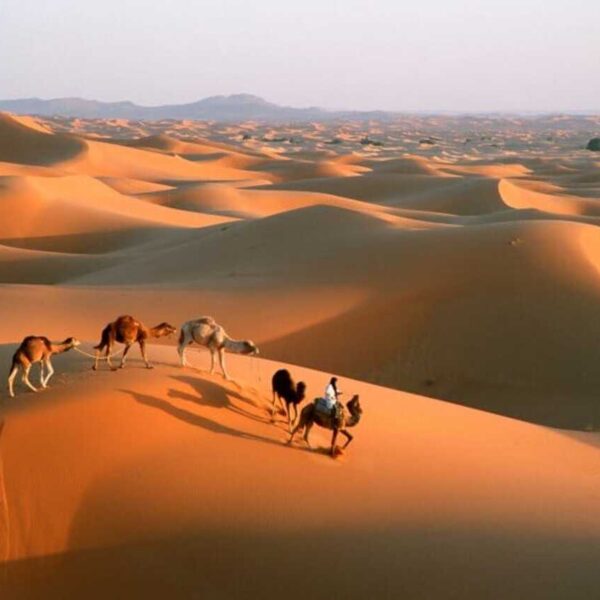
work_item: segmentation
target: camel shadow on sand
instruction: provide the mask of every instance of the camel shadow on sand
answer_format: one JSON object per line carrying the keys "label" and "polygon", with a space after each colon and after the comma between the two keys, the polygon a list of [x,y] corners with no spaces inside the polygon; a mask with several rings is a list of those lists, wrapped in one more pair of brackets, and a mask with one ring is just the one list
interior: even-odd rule
{"label": "camel shadow on sand", "polygon": [[[192,411],[177,406],[167,399],[125,389],[119,390],[129,395],[138,403],[161,411],[190,425],[203,428],[211,432],[282,447],[287,440],[280,440],[244,431],[223,424]],[[236,397],[256,407],[257,405],[248,397],[223,387],[214,382],[182,376],[178,376],[173,378],[191,384],[197,395],[174,389],[169,390],[168,394],[169,398],[191,402],[198,406],[207,406],[226,409],[263,424],[270,422],[244,410],[231,404],[228,396]],[[310,449],[292,445],[288,448],[307,452]]]}
{"label": "camel shadow on sand", "polygon": [[[200,406],[209,406],[215,408],[223,408],[260,423],[268,424],[270,421],[266,417],[263,418],[247,409],[266,410],[263,405],[241,391],[237,391],[213,381],[198,378],[190,376],[178,375],[171,378],[177,381],[184,383],[190,386],[192,393],[184,392],[180,390],[173,389],[169,390],[168,395],[171,398],[187,401]],[[238,400],[244,405],[240,406],[232,403],[232,399]]]}

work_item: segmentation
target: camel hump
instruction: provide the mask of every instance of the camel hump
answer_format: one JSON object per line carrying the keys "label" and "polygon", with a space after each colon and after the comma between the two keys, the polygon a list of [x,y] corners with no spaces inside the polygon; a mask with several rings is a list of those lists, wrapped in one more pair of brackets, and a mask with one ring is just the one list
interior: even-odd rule
{"label": "camel hump", "polygon": [[130,315],[122,315],[117,318],[115,322],[116,325],[134,325],[138,324],[138,322],[135,318]]}
{"label": "camel hump", "polygon": [[205,316],[198,318],[196,321],[197,324],[204,325],[216,326],[217,324],[214,318],[209,316]]}
{"label": "camel hump", "polygon": [[273,390],[275,390],[287,388],[294,384],[290,372],[286,369],[278,369],[274,374],[272,378],[272,386]]}
{"label": "camel hump", "polygon": [[33,344],[41,344],[50,350],[51,345],[51,341],[47,337],[41,336],[30,335],[25,337],[21,343],[21,347],[23,348],[31,346]]}
{"label": "camel hump", "polygon": [[216,321],[215,319],[209,316],[204,316],[197,319],[190,321],[186,324],[189,328],[192,333],[195,330],[200,330],[202,333],[202,337],[213,334],[217,331],[222,328]]}

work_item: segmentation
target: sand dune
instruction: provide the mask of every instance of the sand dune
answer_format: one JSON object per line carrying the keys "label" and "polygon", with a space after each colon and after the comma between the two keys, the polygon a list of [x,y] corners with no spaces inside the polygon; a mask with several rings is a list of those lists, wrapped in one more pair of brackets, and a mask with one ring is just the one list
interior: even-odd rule
{"label": "sand dune", "polygon": [[[88,352],[107,321],[131,313],[150,325],[212,314],[236,337],[254,339],[265,359],[229,358],[239,384],[174,367],[173,339],[151,347],[158,368],[146,372],[135,359],[124,372],[90,372],[90,361],[72,353],[54,359],[58,372],[49,391],[2,400],[0,435],[0,595],[8,597],[270,597],[550,598],[595,597],[598,558],[598,432],[600,257],[598,159],[581,149],[585,129],[596,121],[409,117],[383,123],[341,122],[281,125],[14,117],[0,114],[0,313],[0,358],[6,365],[17,342],[27,334],[81,338]],[[349,451],[335,462],[320,452],[285,446],[285,424],[269,422],[269,375],[283,364],[308,383],[310,398],[319,393],[332,372],[342,377],[344,392],[361,394],[366,412]],[[327,446],[328,434],[314,432],[320,448]],[[197,353],[193,362],[207,367],[208,355]]]}
{"label": "sand dune", "polygon": [[166,185],[158,183],[135,179],[106,177],[107,178],[98,178],[104,183],[120,193],[130,195],[134,195],[173,189],[173,186]]}
{"label": "sand dune", "polygon": [[11,214],[12,219],[3,221],[0,225],[0,238],[11,238],[94,232],[149,227],[158,225],[177,227],[201,227],[228,221],[229,219],[178,211],[167,207],[141,204],[139,200],[120,194],[96,179],[86,176],[77,176],[35,178],[34,177],[0,178],[0,202],[3,210]]}
{"label": "sand dune", "polygon": [[273,189],[280,189],[300,191],[311,191],[331,194],[354,199],[379,203],[384,203],[392,201],[404,194],[420,192],[443,187],[449,184],[450,178],[439,177],[417,174],[408,174],[384,173],[367,174],[360,177],[332,177],[311,179],[274,185]]}
{"label": "sand dune", "polygon": [[539,185],[531,187],[524,187],[523,183],[516,184],[510,181],[503,180],[500,185],[500,193],[507,204],[514,208],[533,208],[547,212],[564,215],[579,215],[596,217],[600,215],[600,205],[597,199],[589,199],[573,196],[557,193],[554,189],[554,194],[550,193],[545,185],[539,191]]}
{"label": "sand dune", "polygon": [[76,157],[86,152],[86,143],[80,139],[70,136],[58,134],[47,133],[40,129],[39,125],[27,121],[19,120],[7,115],[0,113],[0,161],[19,163],[30,165],[48,165]]}
{"label": "sand dune", "polygon": [[[144,200],[179,209],[206,213],[228,215],[244,218],[252,218],[265,217],[302,208],[321,206],[330,206],[368,214],[389,222],[396,222],[400,220],[395,210],[384,206],[374,206],[373,204],[321,193],[266,189],[261,187],[254,189],[244,186],[240,187],[236,184],[222,183],[202,183],[144,195]],[[425,226],[415,221],[415,225]]]}
{"label": "sand dune", "polygon": [[[1,438],[4,492],[8,500],[10,536],[5,546],[5,589],[13,594],[27,574],[34,590],[50,585],[55,596],[91,589],[94,598],[115,588],[108,574],[119,573],[119,588],[130,593],[166,589],[181,577],[180,595],[191,589],[237,597],[251,593],[271,598],[289,588],[289,595],[323,597],[335,590],[347,597],[362,597],[364,592],[428,598],[450,587],[469,588],[494,599],[535,589],[539,596],[577,589],[593,592],[597,554],[590,542],[598,533],[594,498],[588,491],[596,487],[597,448],[556,432],[415,396],[346,380],[346,390],[364,396],[364,424],[357,427],[355,443],[337,465],[324,455],[306,452],[300,443],[286,448],[283,423],[269,424],[266,380],[258,381],[250,359],[231,360],[239,377],[253,384],[224,384],[221,379],[161,365],[151,374],[132,365],[128,372],[92,374],[78,357],[60,359],[72,373],[67,387],[64,375],[52,390],[28,401],[28,410],[15,408],[6,414]],[[325,375],[294,367],[312,390],[319,387]],[[213,554],[217,551],[236,558],[236,578]],[[429,570],[431,559],[453,565],[430,578],[418,574]],[[156,360],[172,362],[173,349],[152,350]],[[544,566],[549,558],[560,566],[560,583]],[[315,431],[314,442],[326,448],[328,436]],[[271,372],[278,364],[262,363],[262,372]],[[503,522],[503,533],[495,532],[498,522]],[[518,572],[518,579],[499,576]],[[295,560],[282,558],[291,551]]]}

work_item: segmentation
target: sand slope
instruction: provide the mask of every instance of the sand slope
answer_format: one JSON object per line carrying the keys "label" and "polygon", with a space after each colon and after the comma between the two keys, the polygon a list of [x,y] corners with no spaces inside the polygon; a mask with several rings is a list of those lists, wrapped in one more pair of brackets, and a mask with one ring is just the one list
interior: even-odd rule
{"label": "sand slope", "polygon": [[[230,357],[239,385],[174,367],[174,349],[167,342],[151,348],[160,368],[148,373],[134,361],[125,372],[92,374],[88,360],[73,354],[55,358],[58,373],[49,391],[12,400],[0,395],[0,591],[3,598],[74,597],[230,597],[591,598],[596,592],[598,553],[598,431],[600,259],[598,159],[580,148],[595,119],[552,120],[410,117],[388,122],[284,125],[36,119],[0,115],[0,345],[0,359],[6,367],[16,343],[27,334],[83,338],[88,351],[105,324],[120,314],[132,314],[150,326],[165,320],[176,326],[195,316],[213,314],[234,337],[255,340],[265,360]],[[283,423],[271,424],[267,413],[270,374],[285,363],[309,383],[309,396],[318,394],[332,372],[342,377],[345,392],[362,394],[366,414],[348,454],[335,461],[321,453],[286,447]],[[323,448],[328,435],[314,435]]]}
{"label": "sand slope", "polygon": [[[598,553],[590,544],[598,533],[596,502],[600,489],[596,474],[597,448],[567,435],[499,417],[349,380],[343,381],[346,392],[362,394],[365,420],[356,429],[356,439],[343,458],[334,461],[320,452],[307,452],[301,443],[286,448],[283,422],[269,423],[267,375],[279,365],[262,361],[259,368],[249,359],[230,360],[241,385],[163,365],[149,373],[135,362],[123,373],[90,372],[84,360],[73,356],[56,359],[73,374],[58,376],[54,388],[35,398],[26,393],[5,416],[1,439],[4,490],[8,515],[4,589],[17,594],[27,574],[29,591],[47,589],[52,597],[85,593],[97,598],[106,593],[170,593],[182,598],[192,590],[221,597],[275,597],[284,592],[291,597],[324,597],[334,592],[357,599],[367,593],[427,598],[452,588],[451,598],[465,593],[499,599],[514,594],[535,597],[564,597],[572,592],[593,594]],[[316,393],[327,376],[307,369],[292,368]],[[173,348],[152,349],[155,360],[173,363]],[[326,447],[328,435],[315,431],[314,443]],[[192,361],[201,365],[205,355],[193,356]]]}
{"label": "sand slope", "polygon": [[[111,303],[132,314],[147,308],[143,319],[183,321],[191,315],[211,312],[230,327],[260,342],[266,355],[549,424],[583,429],[596,428],[600,417],[595,407],[597,318],[598,284],[597,200],[589,193],[595,159],[565,152],[560,157],[540,158],[527,149],[486,160],[475,155],[460,158],[407,154],[399,156],[385,146],[381,156],[320,145],[331,132],[319,127],[293,133],[302,143],[270,144],[265,140],[279,137],[274,129],[239,144],[239,130],[231,126],[208,141],[206,126],[191,136],[192,123],[168,123],[135,138],[97,140],[52,132],[56,124],[3,117],[4,126],[24,140],[77,140],[86,150],[46,167],[36,167],[14,158],[0,179],[0,202],[10,218],[0,224],[0,282],[7,284],[62,284],[49,295],[48,310],[80,313],[105,298],[101,320],[112,319]],[[13,341],[36,310],[44,289],[23,288],[16,306],[7,287],[5,305],[15,318],[4,339]],[[92,312],[87,320],[78,323],[79,335],[96,336],[99,327]],[[119,131],[141,131],[145,124],[118,121]],[[73,125],[77,132],[87,126],[84,120]],[[349,129],[340,139],[356,139]],[[48,327],[42,312],[39,325]]]}

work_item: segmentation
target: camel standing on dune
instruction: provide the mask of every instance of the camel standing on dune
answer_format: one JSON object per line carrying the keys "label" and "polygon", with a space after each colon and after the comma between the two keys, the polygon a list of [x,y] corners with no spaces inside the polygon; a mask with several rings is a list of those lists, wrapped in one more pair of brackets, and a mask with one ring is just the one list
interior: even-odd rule
{"label": "camel standing on dune", "polygon": [[188,345],[194,342],[201,346],[205,347],[211,352],[211,364],[210,373],[214,373],[215,365],[215,354],[218,354],[220,367],[226,380],[230,379],[225,366],[225,351],[247,355],[259,355],[259,350],[251,340],[235,340],[229,337],[224,328],[211,317],[202,317],[197,319],[188,321],[181,326],[180,331],[178,350],[181,367],[188,365],[185,355],[185,351]]}
{"label": "camel standing on dune", "polygon": [[[40,384],[41,388],[46,388],[50,379],[54,372],[51,362],[52,355],[65,352],[81,344],[77,339],[70,337],[59,343],[53,343],[48,338],[41,336],[27,336],[22,342],[13,356],[11,368],[8,380],[9,397],[14,397],[14,380],[18,372],[19,368],[23,371],[22,380],[33,392],[37,392],[38,388],[33,385],[29,379],[29,375],[32,364],[40,362]],[[46,369],[46,375],[44,375],[44,366]]]}
{"label": "camel standing on dune", "polygon": [[[273,397],[271,411],[271,417],[274,421],[276,399],[278,398],[283,409],[283,402],[285,404],[288,420],[288,428],[291,434],[292,428],[292,424],[298,419],[298,405],[305,399],[306,385],[302,380],[296,384],[292,378],[290,372],[286,369],[280,369],[273,374],[272,381],[272,391]],[[292,407],[294,410],[294,416],[292,419]]]}
{"label": "camel standing on dune", "polygon": [[335,444],[338,434],[341,433],[348,439],[342,449],[344,449],[349,445],[353,437],[346,429],[356,426],[359,422],[363,411],[360,405],[359,396],[355,395],[346,405],[348,413],[344,409],[340,421],[336,420],[332,414],[320,410],[317,406],[318,398],[314,402],[306,406],[301,412],[299,421],[297,425],[291,433],[288,444],[292,443],[294,437],[298,431],[304,429],[304,440],[310,448],[310,443],[308,438],[311,428],[315,424],[327,429],[333,430],[330,454],[333,458],[336,452],[336,448]]}
{"label": "camel standing on dune", "polygon": [[117,369],[111,364],[111,352],[114,344],[117,342],[125,345],[121,361],[119,368],[124,368],[127,354],[133,344],[138,343],[140,347],[141,353],[146,366],[149,369],[153,368],[147,359],[146,350],[146,341],[150,338],[157,338],[164,337],[176,332],[176,328],[165,322],[161,323],[155,327],[149,328],[129,315],[119,316],[114,322],[109,323],[102,331],[100,343],[94,347],[96,351],[95,363],[92,369],[97,370],[102,350],[105,349],[106,360],[112,371]]}

